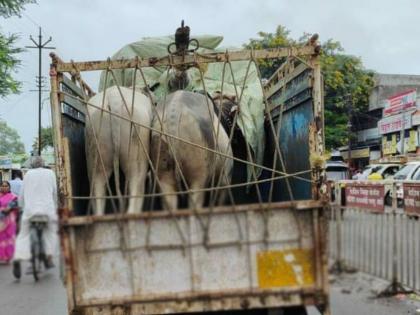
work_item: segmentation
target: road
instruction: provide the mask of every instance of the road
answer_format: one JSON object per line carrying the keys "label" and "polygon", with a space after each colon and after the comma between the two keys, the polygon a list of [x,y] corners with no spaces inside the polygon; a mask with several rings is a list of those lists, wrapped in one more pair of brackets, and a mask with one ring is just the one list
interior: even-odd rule
{"label": "road", "polygon": [[[11,272],[11,266],[0,265],[0,314],[21,315],[57,315],[66,314],[66,297],[65,290],[59,278],[57,270],[51,271],[44,274],[38,283],[35,283],[30,275],[24,275],[20,281],[14,281]],[[384,282],[367,276],[363,274],[354,274],[338,278],[333,282],[331,299],[332,309],[332,314],[337,315],[395,315],[399,314],[410,315],[417,315],[416,310],[420,308],[420,300],[416,301],[410,299],[406,296],[400,296],[399,298],[377,299],[372,299],[372,290],[378,290],[382,287],[387,286]],[[309,315],[317,315],[319,314],[315,309],[309,308]]]}
{"label": "road", "polygon": [[[66,303],[66,296],[65,289],[60,280],[56,268],[43,274],[39,282],[35,283],[31,275],[23,275],[21,281],[15,281],[12,275],[12,270],[11,266],[0,265],[0,314],[19,315],[56,315],[67,314]],[[23,265],[23,271],[27,268]]]}

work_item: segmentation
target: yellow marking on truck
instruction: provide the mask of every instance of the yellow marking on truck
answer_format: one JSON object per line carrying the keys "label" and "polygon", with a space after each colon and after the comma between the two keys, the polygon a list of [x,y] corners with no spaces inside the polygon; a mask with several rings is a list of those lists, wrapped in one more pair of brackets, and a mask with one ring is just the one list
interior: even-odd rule
{"label": "yellow marking on truck", "polygon": [[313,261],[313,251],[304,249],[290,249],[286,250],[277,250],[265,251],[257,253],[257,262],[258,282],[259,288],[287,287],[294,286],[314,285],[314,278],[315,280]]}

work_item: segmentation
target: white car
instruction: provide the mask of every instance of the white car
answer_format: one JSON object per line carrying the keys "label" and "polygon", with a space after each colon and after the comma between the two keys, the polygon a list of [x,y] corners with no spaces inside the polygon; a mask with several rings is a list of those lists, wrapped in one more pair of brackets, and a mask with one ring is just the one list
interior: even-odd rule
{"label": "white car", "polygon": [[[409,162],[394,175],[394,180],[401,181],[415,181],[419,180],[420,182],[420,161],[415,161],[413,162]],[[401,182],[396,183],[396,192],[398,203],[400,206],[402,203],[403,198],[404,200],[404,195],[403,186]],[[392,199],[392,190],[390,193]]]}
{"label": "white car", "polygon": [[395,174],[402,168],[402,164],[391,164],[385,163],[383,164],[373,164],[366,166],[362,173],[358,178],[360,180],[367,180],[369,175],[371,174],[374,169],[377,173],[381,175],[383,179],[392,179]]}

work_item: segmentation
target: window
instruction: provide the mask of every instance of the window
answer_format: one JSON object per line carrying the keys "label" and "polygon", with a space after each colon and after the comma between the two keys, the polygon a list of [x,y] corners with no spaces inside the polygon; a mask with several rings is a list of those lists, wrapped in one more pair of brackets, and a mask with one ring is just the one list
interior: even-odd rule
{"label": "window", "polygon": [[407,164],[399,171],[395,174],[394,179],[399,180],[405,180],[410,178],[407,178],[409,175],[414,174],[415,170],[417,170],[419,166],[416,164]]}
{"label": "window", "polygon": [[399,168],[398,166],[393,166],[386,168],[386,169],[383,173],[383,178],[385,179],[393,176],[398,172]]}

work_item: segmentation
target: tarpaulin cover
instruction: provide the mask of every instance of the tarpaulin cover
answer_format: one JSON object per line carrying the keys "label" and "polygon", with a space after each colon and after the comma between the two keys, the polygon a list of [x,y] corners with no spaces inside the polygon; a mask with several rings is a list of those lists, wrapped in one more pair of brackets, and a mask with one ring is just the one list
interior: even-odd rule
{"label": "tarpaulin cover", "polygon": [[[204,87],[201,78],[200,71],[196,68],[189,68],[188,73],[191,80],[185,90],[194,91],[206,91],[212,96],[222,90],[224,95],[236,96],[240,102],[240,108],[238,120],[238,124],[246,140],[251,146],[254,156],[254,163],[263,164],[264,140],[264,112],[263,93],[255,64],[247,60],[231,62],[232,72],[228,64],[221,62],[201,66],[204,79]],[[154,57],[160,58],[168,55],[167,47],[174,41],[174,36],[166,36],[162,37],[149,37],[125,46],[112,56],[112,60],[129,59],[137,57],[146,58]],[[163,67],[142,68],[145,78],[145,82],[138,70],[134,81],[136,88],[144,88],[146,80],[148,87],[154,87],[154,93],[157,101],[161,101],[168,93],[167,83],[168,79],[168,69]],[[133,69],[114,70],[115,77],[108,73],[106,87],[114,86],[117,80],[118,85],[129,87],[133,86]],[[226,51],[218,47],[224,38],[220,36],[205,35],[193,37],[200,43],[199,53],[222,51]],[[105,85],[106,71],[101,74],[99,91],[103,90]],[[252,174],[248,167],[248,179]],[[258,176],[261,170],[256,169]],[[225,70],[223,79],[223,68]],[[238,49],[228,49],[232,51]]]}

